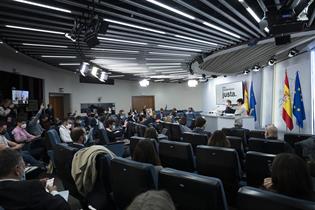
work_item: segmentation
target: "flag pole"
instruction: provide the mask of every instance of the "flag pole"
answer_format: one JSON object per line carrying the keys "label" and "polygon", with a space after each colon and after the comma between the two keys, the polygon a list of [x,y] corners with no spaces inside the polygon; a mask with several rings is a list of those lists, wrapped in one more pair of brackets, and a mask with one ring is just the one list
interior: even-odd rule
{"label": "flag pole", "polygon": [[301,128],[299,126],[299,135],[301,132]]}

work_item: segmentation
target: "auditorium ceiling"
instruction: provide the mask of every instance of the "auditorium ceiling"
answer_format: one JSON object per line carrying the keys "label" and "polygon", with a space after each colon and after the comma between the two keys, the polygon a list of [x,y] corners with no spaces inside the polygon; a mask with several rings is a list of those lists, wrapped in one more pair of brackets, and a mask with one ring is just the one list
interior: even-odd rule
{"label": "auditorium ceiling", "polygon": [[[309,20],[310,26],[306,32],[293,35],[290,44],[275,46],[274,40],[267,26],[263,28],[258,23],[263,19],[265,9],[264,0],[0,0],[0,41],[16,50],[42,62],[70,71],[79,72],[83,62],[88,62],[90,67],[95,66],[108,73],[109,78],[135,80],[145,78],[158,82],[173,82],[186,80],[192,78],[200,78],[203,72],[208,76],[215,74],[236,74],[257,64],[264,67],[271,56],[279,55],[283,60],[289,49],[295,47],[304,47],[314,39],[314,20]],[[100,27],[102,28],[95,37],[99,43],[94,46],[88,46],[86,39],[89,30],[90,20],[97,18],[102,21]],[[191,75],[191,62],[199,61],[201,70]]]}

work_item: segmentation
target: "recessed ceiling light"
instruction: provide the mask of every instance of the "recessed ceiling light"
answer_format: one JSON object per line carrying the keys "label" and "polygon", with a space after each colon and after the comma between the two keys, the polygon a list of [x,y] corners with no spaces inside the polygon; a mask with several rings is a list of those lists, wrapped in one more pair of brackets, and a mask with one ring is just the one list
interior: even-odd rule
{"label": "recessed ceiling light", "polygon": [[154,82],[161,82],[166,80],[163,79],[157,79],[159,80],[154,80]]}
{"label": "recessed ceiling light", "polygon": [[14,1],[27,4],[31,5],[45,8],[54,10],[63,12],[67,13],[71,13],[71,11],[69,10],[64,9],[56,7],[43,4],[33,2],[24,0],[12,0]]}
{"label": "recessed ceiling light", "polygon": [[251,15],[259,24],[260,20],[260,19],[257,15],[250,7],[246,7],[246,9]]}
{"label": "recessed ceiling light", "polygon": [[164,69],[175,68],[179,68],[182,66],[150,66],[147,68],[152,69]]}
{"label": "recessed ceiling light", "polygon": [[56,31],[46,30],[34,28],[25,27],[10,25],[5,25],[5,27],[24,30],[34,31],[47,33],[60,34],[64,35],[66,33]]}
{"label": "recessed ceiling light", "polygon": [[25,43],[22,43],[22,45],[27,46],[33,46],[42,47],[46,47],[61,48],[68,48],[68,46],[57,45],[53,45],[41,44]]}
{"label": "recessed ceiling light", "polygon": [[103,19],[108,22],[114,23],[122,25],[131,27],[144,30],[157,33],[162,34],[167,34],[163,31],[157,30],[145,27],[139,26],[132,24],[127,23],[119,21],[112,20],[110,19],[105,19],[107,18]]}
{"label": "recessed ceiling light", "polygon": [[98,37],[98,39],[110,41],[119,42],[125,43],[136,44],[143,45],[147,45],[147,43],[141,42],[132,41],[126,40],[117,39],[109,38],[102,37]]}
{"label": "recessed ceiling light", "polygon": [[119,60],[135,60],[138,58],[134,58],[126,57],[127,58],[121,57],[94,57],[97,59],[104,59]]}
{"label": "recessed ceiling light", "polygon": [[161,72],[162,74],[166,74],[179,73],[186,73],[186,74],[189,72],[185,71],[168,71],[166,72]]}
{"label": "recessed ceiling light", "polygon": [[72,66],[81,65],[81,63],[59,63],[60,66]]}
{"label": "recessed ceiling light", "polygon": [[270,31],[268,27],[266,27],[264,28],[265,32],[269,33]]}
{"label": "recessed ceiling light", "polygon": [[136,63],[123,63],[119,64],[107,64],[108,67],[124,67],[133,66],[137,66],[140,64]]}
{"label": "recessed ceiling light", "polygon": [[217,26],[207,22],[203,22],[203,24],[210,27],[222,32],[237,38],[239,39],[242,38],[238,35],[234,33],[229,31]]}
{"label": "recessed ceiling light", "polygon": [[182,54],[172,53],[168,53],[154,52],[149,52],[149,54],[156,55],[161,55],[176,56],[181,56],[188,57],[192,55],[188,54]]}
{"label": "recessed ceiling light", "polygon": [[161,3],[155,0],[146,0],[149,2],[161,7],[171,11],[178,14],[186,17],[193,20],[196,18],[194,17],[193,16],[180,11],[176,9]]}
{"label": "recessed ceiling light", "polygon": [[196,49],[186,48],[173,46],[165,45],[158,45],[158,47],[167,48],[180,50],[189,51],[200,52],[203,50]]}
{"label": "recessed ceiling light", "polygon": [[113,78],[124,77],[126,75],[111,75],[108,77]]}
{"label": "recessed ceiling light", "polygon": [[145,60],[150,61],[185,61],[185,59],[179,59],[175,58],[175,59],[161,58],[145,58]]}
{"label": "recessed ceiling light", "polygon": [[179,70],[177,71],[182,71],[184,70],[180,68],[176,69],[172,69],[174,68],[170,69],[158,69],[154,71],[159,72],[166,72],[171,70],[174,71]]}
{"label": "recessed ceiling light", "polygon": [[1,42],[0,40],[0,44],[3,44],[2,40]]}
{"label": "recessed ceiling light", "polygon": [[218,44],[210,42],[209,42],[202,40],[189,37],[180,35],[175,35],[175,37],[176,37],[189,40],[198,42],[211,45],[217,46]]}
{"label": "recessed ceiling light", "polygon": [[148,65],[151,66],[149,65],[156,66],[170,65],[181,65],[181,63],[146,63],[146,65]]}
{"label": "recessed ceiling light", "polygon": [[139,53],[139,51],[135,51],[125,50],[109,49],[99,48],[91,48],[91,50],[104,51],[118,52],[133,53]]}
{"label": "recessed ceiling light", "polygon": [[41,57],[46,58],[78,58],[75,56],[62,56],[48,55],[41,55]]}

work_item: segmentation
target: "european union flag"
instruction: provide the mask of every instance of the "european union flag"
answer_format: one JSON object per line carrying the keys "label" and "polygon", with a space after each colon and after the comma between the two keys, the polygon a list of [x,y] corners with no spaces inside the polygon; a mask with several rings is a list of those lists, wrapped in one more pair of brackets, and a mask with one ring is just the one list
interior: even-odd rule
{"label": "european union flag", "polygon": [[293,115],[295,116],[296,120],[296,124],[301,128],[303,128],[303,122],[306,118],[305,116],[305,112],[303,100],[302,93],[301,85],[300,84],[299,74],[298,72],[296,73],[295,88],[294,100],[293,109]]}
{"label": "european union flag", "polygon": [[250,115],[253,116],[254,116],[255,121],[257,120],[256,111],[255,104],[256,106],[256,101],[253,88],[253,82],[251,82],[250,95]]}

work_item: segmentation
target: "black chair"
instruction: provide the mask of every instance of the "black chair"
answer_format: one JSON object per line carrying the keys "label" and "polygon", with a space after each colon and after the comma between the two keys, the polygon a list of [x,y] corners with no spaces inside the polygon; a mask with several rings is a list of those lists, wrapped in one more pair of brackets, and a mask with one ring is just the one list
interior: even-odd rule
{"label": "black chair", "polygon": [[248,138],[260,138],[264,139],[265,137],[265,131],[261,130],[250,130],[248,134]]}
{"label": "black chair", "polygon": [[315,210],[315,202],[307,201],[294,198],[279,194],[256,188],[250,187],[241,187],[238,193],[238,210]]}
{"label": "black chair", "polygon": [[235,149],[230,148],[226,148],[207,146],[197,146],[196,151],[196,167],[198,174],[218,178],[222,181],[229,204],[233,205],[235,202],[237,192],[241,178],[241,169],[239,160],[238,155]]}
{"label": "black chair", "polygon": [[183,135],[183,141],[191,144],[192,147],[194,152],[195,152],[196,147],[199,145],[207,145],[208,140],[208,136],[204,134],[200,134],[191,132],[184,132]]}
{"label": "black chair", "polygon": [[226,136],[231,136],[240,137],[242,139],[244,148],[246,149],[247,147],[247,143],[249,131],[248,129],[238,128],[224,128],[223,127],[222,132],[224,132]]}
{"label": "black chair", "polygon": [[284,142],[280,140],[270,140],[254,138],[250,138],[249,141],[249,151],[253,151],[265,153],[272,154],[277,154],[285,152],[285,142]]}
{"label": "black chair", "polygon": [[291,146],[292,146],[293,149],[295,145],[294,144],[301,141],[306,139],[312,136],[313,135],[308,134],[304,134],[290,133],[285,133],[284,136],[284,141],[285,141]]}
{"label": "black chair", "polygon": [[177,210],[209,210],[207,209],[216,210],[226,210],[228,209],[224,192],[223,186],[220,180],[216,178],[208,177],[199,175],[192,173],[180,171],[173,169],[165,168],[160,171],[159,178],[159,189],[169,192],[175,204]]}
{"label": "black chair", "polygon": [[187,171],[191,172],[195,170],[195,167],[193,153],[190,143],[180,142],[170,141],[166,140],[162,140],[159,144],[159,154],[162,165],[163,166],[185,171]]}
{"label": "black chair", "polygon": [[264,179],[271,176],[271,171],[270,171],[275,155],[271,154],[260,153],[260,152],[249,151],[246,155],[246,169],[247,185],[255,187],[259,187],[262,186]]}
{"label": "black chair", "polygon": [[150,164],[142,163],[122,158],[114,158],[111,162],[111,168],[110,173],[111,181],[111,185],[115,202],[119,209],[125,209],[131,202],[136,196],[144,192],[152,189],[156,189],[156,186],[154,174],[154,166]]}
{"label": "black chair", "polygon": [[181,129],[179,124],[173,124],[175,123],[171,124],[171,136],[170,140],[175,141],[181,141],[182,139],[182,134]]}
{"label": "black chair", "polygon": [[171,132],[171,124],[173,123],[163,122],[162,124],[163,128],[167,129],[167,131],[165,135],[169,138],[167,139],[171,139],[172,135]]}
{"label": "black chair", "polygon": [[[130,148],[130,154],[132,158],[134,151],[137,144],[140,140],[144,140],[147,138],[136,136],[132,136],[130,139],[129,150]],[[156,151],[158,152],[158,148],[157,143],[155,139],[150,139],[153,143]]]}
{"label": "black chair", "polygon": [[142,124],[136,123],[136,130],[139,137],[144,137],[145,129],[146,131],[147,126]]}
{"label": "black chair", "polygon": [[243,159],[244,157],[244,152],[243,139],[242,141],[241,137],[231,136],[226,136],[226,137],[229,141],[231,145],[231,148],[233,148],[238,152],[239,158]]}

